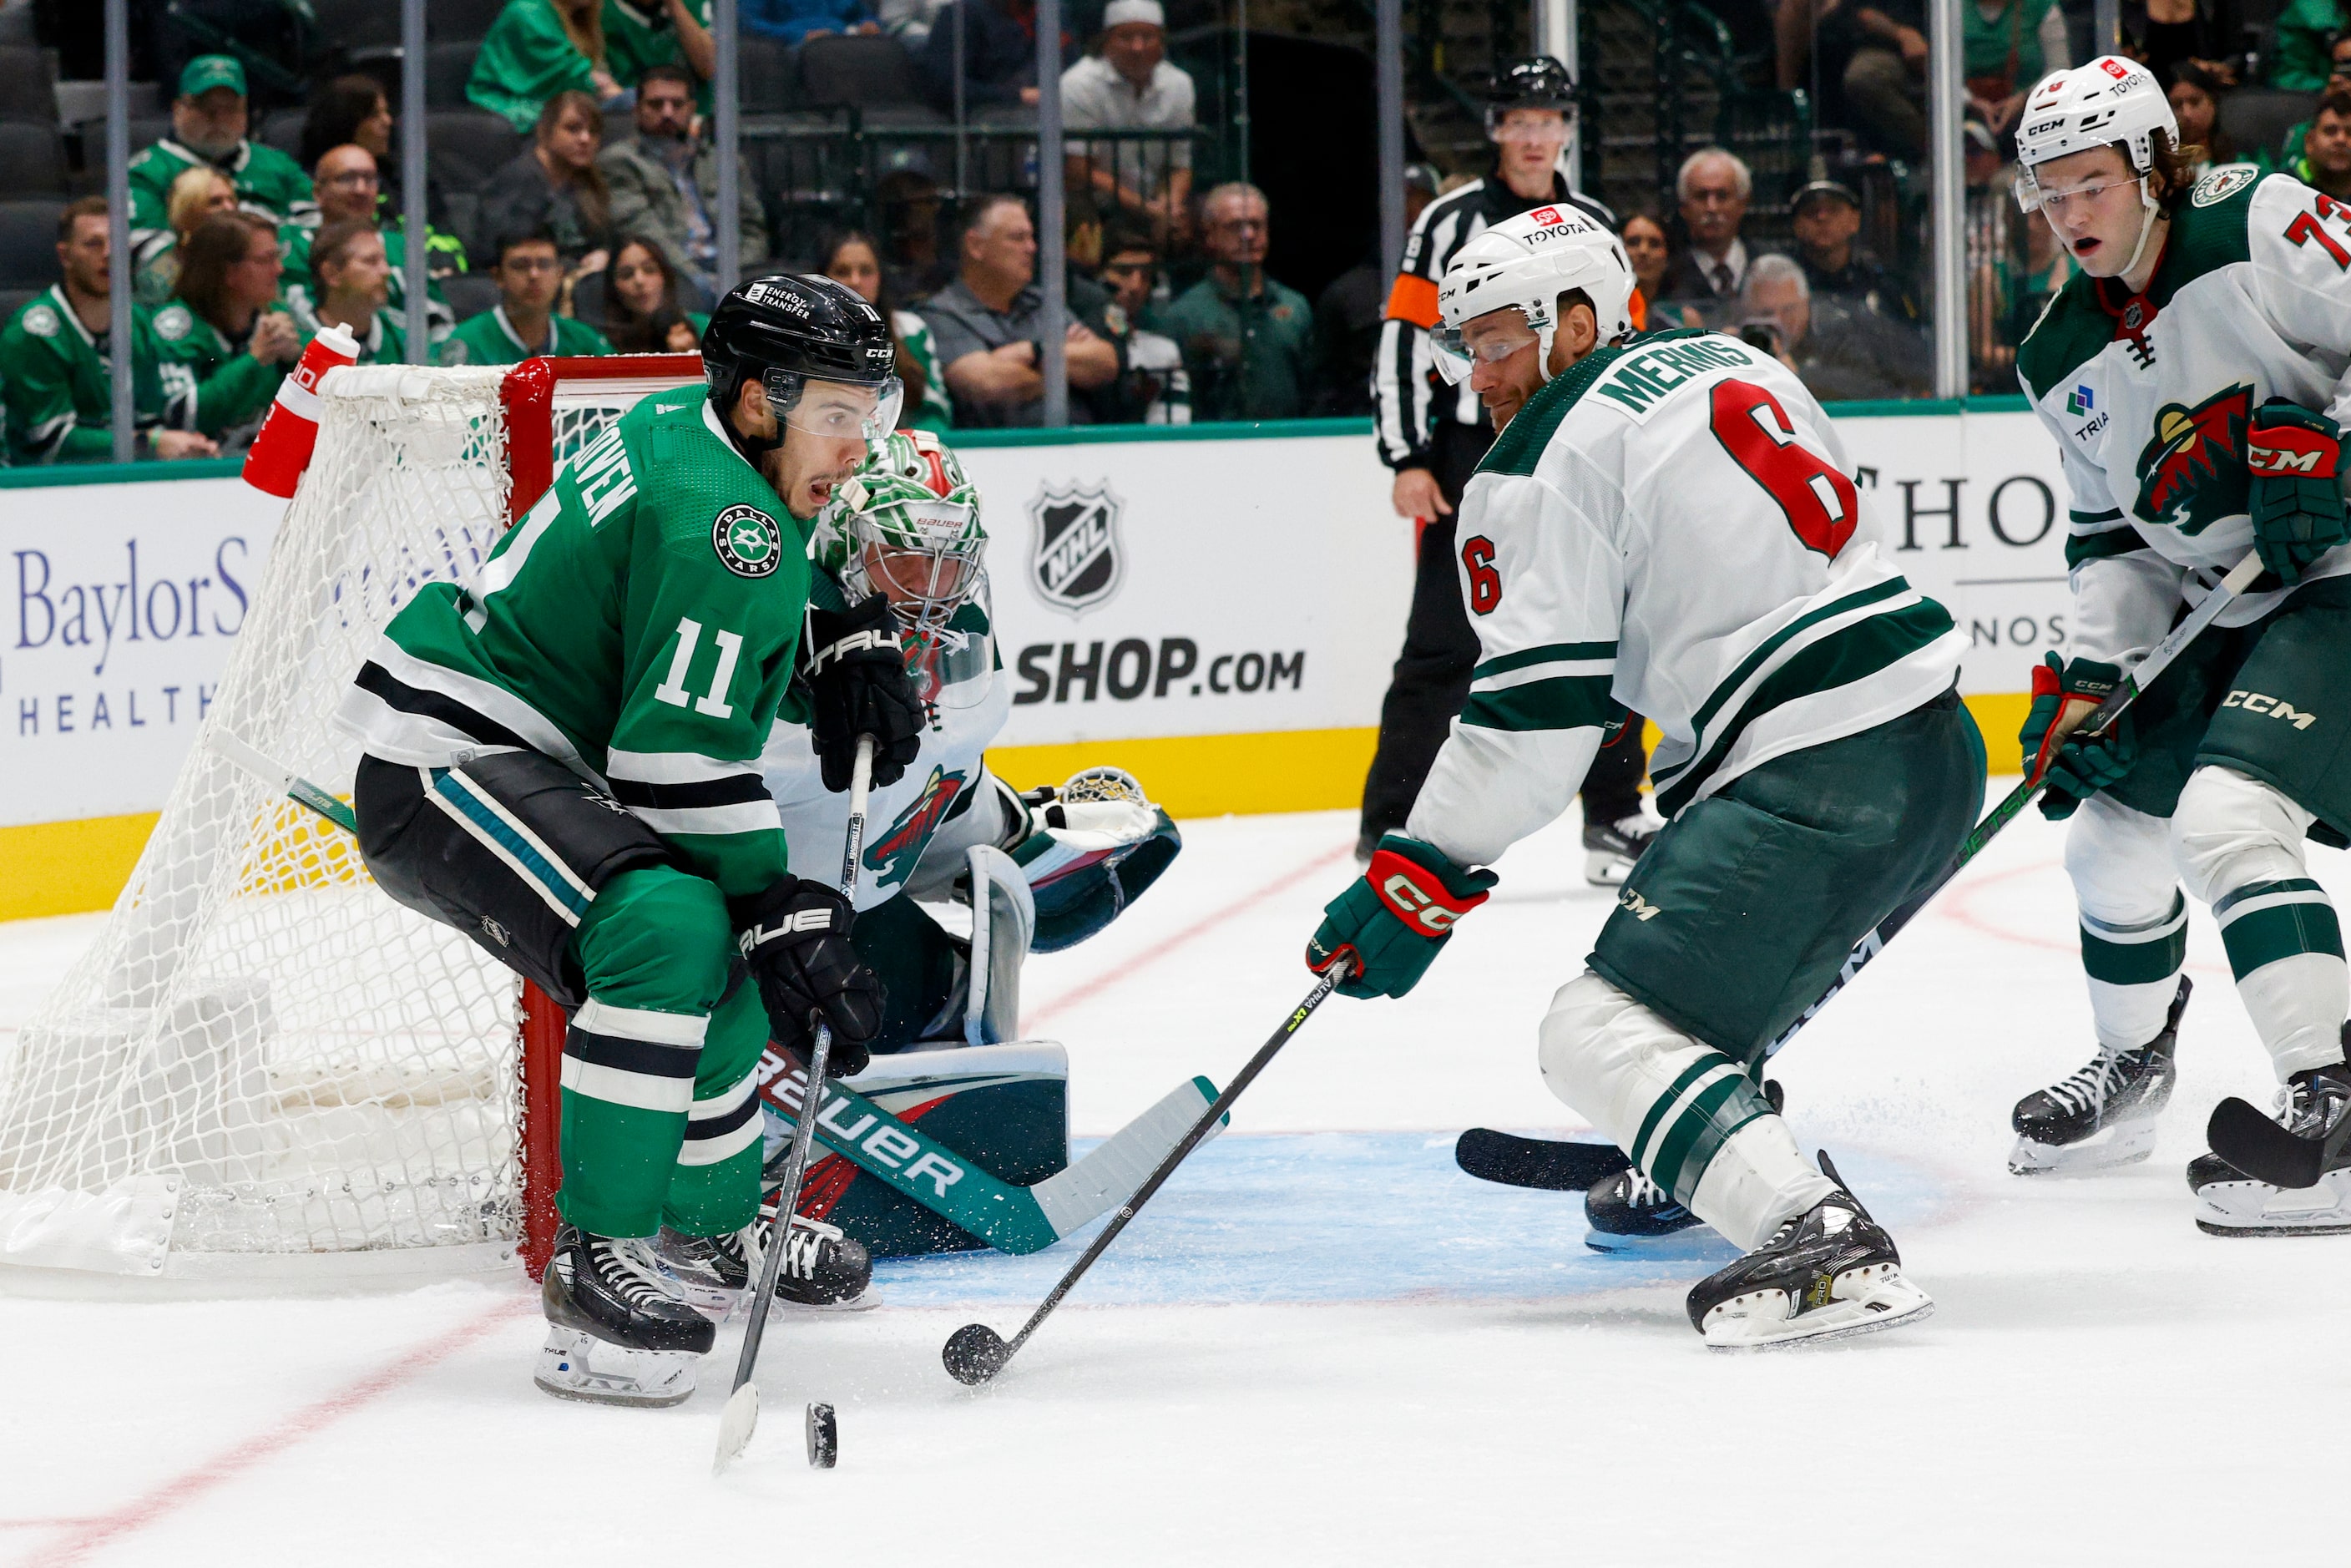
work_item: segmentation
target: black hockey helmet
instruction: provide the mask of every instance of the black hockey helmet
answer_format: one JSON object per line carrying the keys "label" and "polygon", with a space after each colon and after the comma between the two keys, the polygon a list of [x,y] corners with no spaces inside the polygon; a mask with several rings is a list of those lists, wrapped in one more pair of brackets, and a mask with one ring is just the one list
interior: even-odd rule
{"label": "black hockey helmet", "polygon": [[787,418],[810,380],[873,387],[883,409],[878,411],[882,434],[893,426],[901,390],[896,372],[896,346],[891,325],[877,308],[844,285],[818,275],[773,275],[747,280],[729,292],[714,311],[700,345],[713,405],[723,413],[731,412],[741,385],[755,377],[764,384],[779,418]]}
{"label": "black hockey helmet", "polygon": [[1499,125],[1504,116],[1512,110],[1548,110],[1561,112],[1572,125],[1577,115],[1576,82],[1565,66],[1551,57],[1537,55],[1513,62],[1495,78],[1489,92],[1486,117],[1489,135]]}

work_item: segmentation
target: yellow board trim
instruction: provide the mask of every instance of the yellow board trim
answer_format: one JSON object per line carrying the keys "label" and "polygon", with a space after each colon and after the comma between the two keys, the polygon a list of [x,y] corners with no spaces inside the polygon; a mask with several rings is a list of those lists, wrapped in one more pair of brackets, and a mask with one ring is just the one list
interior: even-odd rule
{"label": "yellow board trim", "polygon": [[[991,769],[1019,789],[1058,783],[1082,768],[1108,764],[1126,768],[1176,818],[1354,809],[1376,743],[1376,729],[1362,728],[1092,741],[1061,745],[992,748],[987,756]],[[151,812],[0,829],[0,921],[55,915],[110,908],[127,880],[159,814]],[[1965,698],[1984,736],[1993,774],[2021,771],[2017,735],[2032,699],[2026,694],[1991,694]],[[277,868],[264,882],[308,883],[319,875],[351,876],[352,868],[329,849],[319,862]]]}

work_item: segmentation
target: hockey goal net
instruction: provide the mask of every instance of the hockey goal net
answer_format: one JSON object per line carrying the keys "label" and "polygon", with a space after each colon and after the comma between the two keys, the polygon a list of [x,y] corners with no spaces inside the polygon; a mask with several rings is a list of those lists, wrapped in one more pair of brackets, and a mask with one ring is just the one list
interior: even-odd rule
{"label": "hockey goal net", "polygon": [[477,1270],[543,1257],[551,1228],[559,1011],[459,935],[398,906],[374,888],[350,837],[235,758],[237,744],[348,801],[358,750],[329,718],[384,623],[425,582],[466,579],[568,459],[646,393],[701,379],[695,355],[534,360],[512,370],[376,367],[340,370],[326,382],[316,455],[276,537],[256,603],[157,826],[99,938],[0,1055],[0,1263],[161,1279]]}

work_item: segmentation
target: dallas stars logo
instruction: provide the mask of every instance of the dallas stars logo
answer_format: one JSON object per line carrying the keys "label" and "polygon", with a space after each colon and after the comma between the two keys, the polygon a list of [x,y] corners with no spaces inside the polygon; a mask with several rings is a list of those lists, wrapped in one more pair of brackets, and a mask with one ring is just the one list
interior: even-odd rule
{"label": "dallas stars logo", "polygon": [[768,576],[777,570],[782,558],[781,534],[776,522],[760,509],[743,503],[726,507],[713,522],[713,547],[726,568],[738,576],[756,579]]}
{"label": "dallas stars logo", "polygon": [[2215,521],[2246,511],[2249,478],[2245,451],[2252,388],[2241,382],[2191,408],[2177,403],[2166,404],[2156,415],[2154,437],[2143,451],[2137,465],[2141,485],[2132,510],[2142,520],[2176,527],[2183,535],[2195,536]]}
{"label": "dallas stars logo", "polygon": [[966,781],[961,772],[948,774],[935,766],[921,792],[878,841],[868,846],[862,861],[873,873],[876,886],[904,882],[912,873],[922,852],[947,813]]}

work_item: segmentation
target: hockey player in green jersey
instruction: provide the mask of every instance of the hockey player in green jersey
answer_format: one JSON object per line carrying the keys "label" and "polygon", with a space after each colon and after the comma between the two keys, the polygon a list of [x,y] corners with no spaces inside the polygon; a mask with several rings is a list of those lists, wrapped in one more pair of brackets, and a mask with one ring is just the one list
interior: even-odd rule
{"label": "hockey player in green jersey", "polygon": [[[2043,217],[2083,272],[2055,298],[2018,353],[2019,376],[2060,452],[2071,491],[2067,558],[2074,598],[2068,648],[2038,669],[2022,750],[2052,765],[2043,810],[2069,822],[2065,861],[2075,889],[2097,1051],[2086,1067],[2018,1104],[2012,1167],[2022,1173],[2144,1160],[2173,1082],[2176,1034],[2184,1007],[2187,897],[2206,904],[2220,927],[2238,990],[2281,1082],[2280,1120],[2316,1140],[2335,1132],[2351,1101],[2343,1036],[2351,988],[2335,909],[2305,864],[2305,839],[2341,845],[2351,836],[2351,757],[2338,742],[2351,714],[2351,528],[2346,528],[2341,431],[2351,407],[2351,208],[2285,175],[2230,164],[2193,177],[2202,149],[2181,146],[2170,104],[2144,66],[2105,57],[2035,87],[2020,122],[2018,199]],[[2207,1155],[2188,1167],[2199,1225],[2224,1235],[2351,1231],[2351,1168],[2325,1171],[2317,1190],[2279,1191]],[[2251,551],[2266,570],[2140,695],[2108,739],[2085,747],[2067,734],[2134,663]]]}
{"label": "hockey player in green jersey", "polygon": [[[818,1021],[831,1025],[841,1072],[861,1065],[883,1012],[881,988],[850,946],[851,908],[827,879],[797,877],[758,759],[780,711],[807,722],[831,788],[846,787],[859,736],[875,740],[874,781],[894,783],[914,754],[922,713],[880,596],[840,610],[809,606],[808,528],[895,418],[901,397],[889,325],[856,296],[822,278],[776,277],[748,281],[722,301],[704,342],[708,387],[652,394],[572,460],[467,582],[430,583],[394,616],[336,716],[363,743],[353,800],[366,864],[392,898],[455,927],[556,998],[569,1013],[562,1071],[560,1229],[543,1290],[549,1329],[536,1380],[561,1397],[672,1404],[692,1393],[695,1364],[753,1271],[761,1155],[755,1069],[768,1040],[805,1048]],[[831,1228],[794,1222],[782,1293],[810,1306],[852,1303],[864,1295],[869,1262]]]}
{"label": "hockey player in green jersey", "polygon": [[1841,441],[1816,402],[1778,361],[1728,336],[1673,330],[1628,341],[1632,271],[1620,242],[1583,214],[1560,204],[1499,222],[1460,248],[1440,284],[1440,363],[1478,392],[1501,433],[1465,490],[1457,533],[1463,598],[1481,643],[1471,689],[1404,830],[1384,837],[1364,876],[1329,904],[1306,956],[1351,996],[1405,995],[1496,882],[1492,862],[1566,809],[1595,751],[1630,707],[1664,734],[1650,767],[1667,822],[1629,875],[1582,974],[1559,990],[1541,1028],[1539,1061],[1548,1085],[1628,1154],[1638,1172],[1749,1253],[1690,1291],[1688,1317],[1709,1344],[1728,1350],[1862,1333],[1923,1317],[1932,1301],[1903,1275],[1896,1249],[1823,1159],[1814,1169],[1758,1085],[1763,1052],[1834,979],[1855,942],[1938,873],[1972,824],[1985,784],[1982,745],[1954,689],[1964,639],[1940,605],[1917,592],[1877,552]]}

